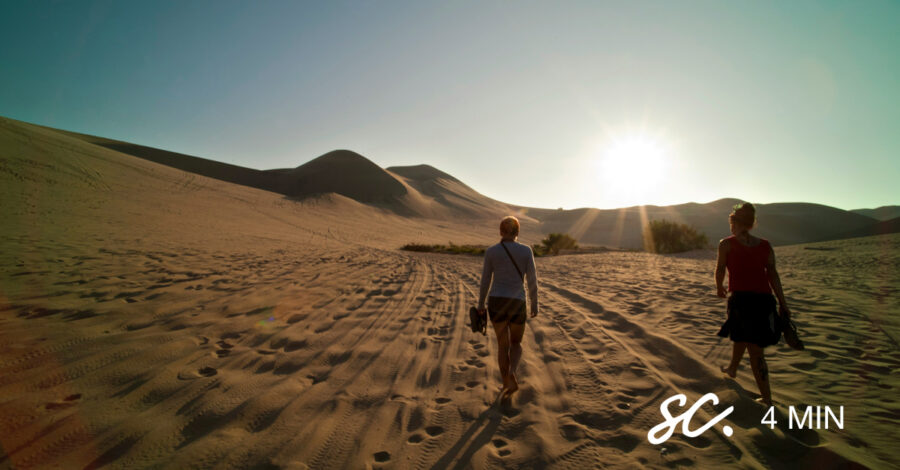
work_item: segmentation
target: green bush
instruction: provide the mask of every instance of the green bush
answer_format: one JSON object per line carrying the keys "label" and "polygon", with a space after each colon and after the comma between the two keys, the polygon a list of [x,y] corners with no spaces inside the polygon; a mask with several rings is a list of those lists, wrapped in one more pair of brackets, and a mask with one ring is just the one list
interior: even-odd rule
{"label": "green bush", "polygon": [[402,250],[418,252],[430,252],[450,254],[458,254],[483,255],[486,247],[477,245],[457,245],[449,241],[449,245],[433,244],[435,245],[421,244],[407,244],[402,247]]}
{"label": "green bush", "polygon": [[[557,255],[560,250],[574,250],[578,248],[576,240],[567,234],[557,233],[552,233],[542,240],[540,248],[540,254],[550,254]],[[535,249],[539,246],[535,245]]]}
{"label": "green bush", "polygon": [[664,220],[654,220],[644,227],[643,237],[645,250],[656,253],[678,253],[708,247],[708,240],[705,234],[699,232],[692,226]]}

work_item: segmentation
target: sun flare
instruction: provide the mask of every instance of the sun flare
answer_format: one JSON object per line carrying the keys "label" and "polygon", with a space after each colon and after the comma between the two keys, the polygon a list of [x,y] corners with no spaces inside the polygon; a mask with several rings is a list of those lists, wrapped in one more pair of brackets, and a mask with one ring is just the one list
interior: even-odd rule
{"label": "sun flare", "polygon": [[603,180],[621,190],[636,196],[642,195],[658,185],[663,178],[667,160],[667,153],[665,148],[659,141],[644,135],[633,135],[614,140],[606,145],[600,156],[600,166],[601,176]]}

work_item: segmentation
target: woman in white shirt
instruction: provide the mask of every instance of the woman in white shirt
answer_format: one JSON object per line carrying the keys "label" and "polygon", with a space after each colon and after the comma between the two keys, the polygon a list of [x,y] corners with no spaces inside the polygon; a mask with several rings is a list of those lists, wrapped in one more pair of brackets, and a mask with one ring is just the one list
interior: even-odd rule
{"label": "woman in white shirt", "polygon": [[531,247],[516,242],[520,226],[519,222],[515,217],[509,216],[502,219],[500,226],[501,242],[486,249],[478,306],[479,312],[483,315],[488,312],[497,337],[499,366],[503,381],[504,394],[508,396],[518,389],[515,371],[520,360],[522,352],[521,342],[524,334],[526,319],[526,298],[523,286],[524,276],[528,283],[528,298],[531,304],[531,317],[538,315],[537,283],[534,259]]}

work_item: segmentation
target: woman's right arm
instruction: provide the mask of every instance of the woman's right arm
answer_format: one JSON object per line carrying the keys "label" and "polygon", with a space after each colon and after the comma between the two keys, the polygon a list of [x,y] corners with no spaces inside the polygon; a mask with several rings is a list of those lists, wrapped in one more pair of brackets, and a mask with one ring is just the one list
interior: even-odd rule
{"label": "woman's right arm", "polygon": [[769,283],[773,290],[779,303],[779,312],[787,318],[790,318],[790,311],[787,305],[779,275],[776,268],[775,257],[774,250],[770,247],[770,251],[767,263],[767,272]]}

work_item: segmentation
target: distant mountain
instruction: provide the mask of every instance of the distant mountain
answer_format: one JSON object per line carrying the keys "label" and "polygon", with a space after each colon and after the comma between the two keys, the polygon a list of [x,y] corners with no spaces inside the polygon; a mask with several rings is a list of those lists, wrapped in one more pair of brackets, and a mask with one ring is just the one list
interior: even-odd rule
{"label": "distant mountain", "polygon": [[[11,132],[32,133],[39,128],[41,133],[57,133],[94,145],[171,167],[224,181],[274,192],[290,198],[302,199],[318,195],[336,194],[404,216],[432,218],[438,220],[496,220],[503,215],[514,214],[544,234],[555,232],[569,233],[582,243],[614,247],[637,248],[642,247],[642,227],[651,220],[664,219],[691,225],[707,235],[711,243],[729,234],[727,215],[740,199],[722,199],[706,203],[691,203],[668,206],[640,206],[608,210],[585,208],[570,210],[556,210],[515,206],[488,198],[447,173],[428,165],[397,166],[384,169],[361,155],[349,150],[334,150],[295,168],[266,170],[251,169],[207,159],[90,135],[74,133],[0,118],[0,122]],[[806,243],[900,231],[897,215],[881,222],[875,220],[900,212],[900,205],[850,211],[812,203],[757,204],[758,227],[753,232],[779,245]]]}
{"label": "distant mountain", "polygon": [[[642,247],[642,227],[650,220],[664,219],[691,225],[707,235],[711,243],[729,235],[728,215],[734,205],[742,201],[735,199],[721,199],[705,204],[691,203],[669,206],[639,206],[612,210],[580,209],[568,211],[532,210],[527,213],[543,221],[543,232],[565,232],[571,234],[583,243],[634,248]],[[777,203],[773,204],[757,204],[757,226],[754,232],[758,236],[769,239],[773,244],[780,245],[803,243],[836,239],[850,231],[861,230],[871,226],[873,219],[829,206],[806,203]]]}
{"label": "distant mountain", "polygon": [[839,238],[853,238],[887,234],[900,232],[900,216],[889,220],[878,222],[869,226],[843,233]]}
{"label": "distant mountain", "polygon": [[900,217],[900,206],[894,205],[889,206],[883,206],[873,209],[859,209],[851,210],[851,212],[870,217],[877,220],[884,221]]}

